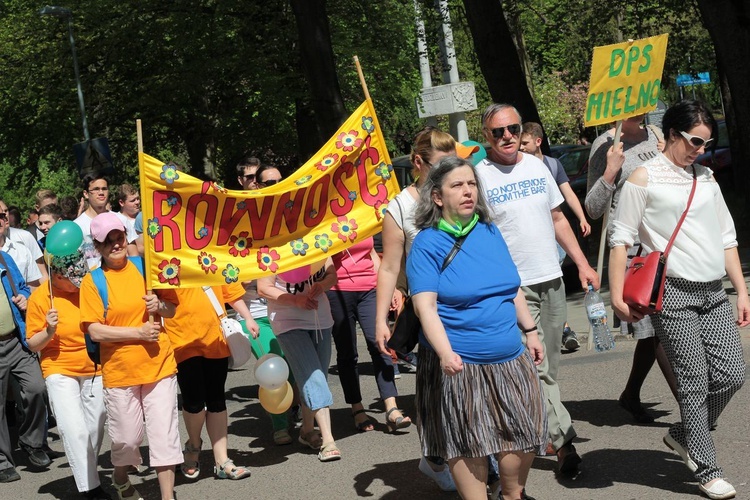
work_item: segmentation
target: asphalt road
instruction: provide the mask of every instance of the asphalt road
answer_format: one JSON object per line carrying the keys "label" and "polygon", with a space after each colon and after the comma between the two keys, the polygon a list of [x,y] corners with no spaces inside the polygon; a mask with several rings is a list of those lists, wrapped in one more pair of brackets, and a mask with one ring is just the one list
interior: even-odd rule
{"label": "asphalt road", "polygon": [[[176,489],[178,499],[278,499],[291,500],[376,498],[381,499],[459,499],[456,493],[444,493],[418,471],[419,448],[417,431],[414,426],[394,435],[386,433],[383,410],[378,400],[370,361],[360,337],[361,368],[364,403],[378,423],[374,432],[357,434],[333,367],[330,380],[335,402],[332,411],[333,429],[344,458],[338,462],[320,463],[313,452],[296,443],[281,447],[273,445],[270,420],[262,413],[250,364],[229,374],[227,397],[230,419],[230,456],[236,463],[252,467],[252,477],[239,481],[213,479],[210,451],[204,451],[201,458],[201,475],[197,481],[186,481],[178,474]],[[668,500],[700,497],[695,480],[676,454],[661,442],[669,424],[680,418],[677,406],[657,366],[651,373],[642,392],[643,403],[659,417],[653,425],[635,425],[630,416],[616,404],[629,372],[635,342],[618,336],[615,351],[604,353],[582,350],[563,355],[559,381],[563,400],[571,413],[579,438],[574,442],[583,459],[581,475],[572,480],[555,477],[555,458],[536,458],[526,487],[529,494],[538,499],[602,499],[619,500],[652,498]],[[746,383],[728,406],[713,434],[726,476],[738,491],[737,499],[750,499],[750,418],[750,387]],[[65,457],[55,459],[48,470],[37,472],[30,469],[24,455],[17,452],[21,481],[0,485],[0,495],[5,499],[78,498]],[[151,468],[131,479],[147,500],[160,498],[156,476]],[[587,330],[580,292],[569,297],[569,323],[579,333]],[[414,375],[405,373],[397,383],[401,394],[399,405],[413,415]],[[105,440],[100,462],[104,487],[111,491],[109,442]],[[740,330],[746,359],[750,359],[750,327]],[[53,428],[50,447],[61,452],[62,444]],[[147,458],[146,442],[141,450]]]}

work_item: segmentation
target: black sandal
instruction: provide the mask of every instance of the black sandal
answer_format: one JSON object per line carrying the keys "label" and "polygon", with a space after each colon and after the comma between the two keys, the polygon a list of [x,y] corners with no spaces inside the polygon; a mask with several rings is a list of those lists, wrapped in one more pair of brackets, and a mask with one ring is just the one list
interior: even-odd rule
{"label": "black sandal", "polygon": [[366,409],[362,409],[352,412],[353,418],[355,418],[355,425],[356,430],[361,433],[372,431],[375,429],[374,425],[375,421],[369,417],[361,422],[357,423],[356,420],[356,416],[360,414],[366,413]]}
{"label": "black sandal", "polygon": [[[408,416],[404,416],[402,411],[399,408],[395,407],[386,412],[386,422],[389,432],[393,433],[397,430],[406,428],[410,426],[412,422]],[[390,416],[394,411],[398,411],[402,413],[402,416],[398,417],[394,420],[391,419]]]}

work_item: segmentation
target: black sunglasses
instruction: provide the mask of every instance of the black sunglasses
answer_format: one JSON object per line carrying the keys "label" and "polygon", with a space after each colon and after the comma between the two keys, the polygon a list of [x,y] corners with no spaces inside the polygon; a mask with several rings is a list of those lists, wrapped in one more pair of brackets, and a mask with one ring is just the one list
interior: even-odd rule
{"label": "black sunglasses", "polygon": [[518,136],[521,132],[522,128],[521,124],[515,123],[517,124],[513,124],[503,127],[499,127],[491,129],[490,131],[492,135],[495,139],[503,138],[506,128],[510,134],[514,136]]}
{"label": "black sunglasses", "polygon": [[261,184],[262,184],[267,187],[267,186],[271,186],[281,181],[279,180],[275,180],[271,179],[273,180],[261,181],[258,182]]}
{"label": "black sunglasses", "polygon": [[247,174],[240,176],[240,177],[246,180],[254,180],[256,176],[255,174]]}
{"label": "black sunglasses", "polygon": [[8,216],[6,212],[0,212],[0,220],[7,220],[8,218]]}

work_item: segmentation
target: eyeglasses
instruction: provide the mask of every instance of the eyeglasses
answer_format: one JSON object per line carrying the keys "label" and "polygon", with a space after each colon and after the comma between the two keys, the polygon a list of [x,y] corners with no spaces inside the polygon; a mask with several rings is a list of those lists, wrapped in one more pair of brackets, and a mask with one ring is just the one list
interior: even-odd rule
{"label": "eyeglasses", "polygon": [[96,188],[89,189],[88,192],[90,193],[103,192],[107,192],[109,191],[108,187],[94,187]]}
{"label": "eyeglasses", "polygon": [[0,220],[8,221],[8,214],[5,212],[0,212]]}
{"label": "eyeglasses", "polygon": [[683,131],[680,131],[680,134],[693,146],[697,148],[703,147],[708,147],[714,139],[710,137],[707,141],[701,137],[692,135],[687,133]]}
{"label": "eyeglasses", "polygon": [[271,180],[263,181],[259,181],[259,183],[266,187],[274,185],[281,181],[280,180],[272,179]]}
{"label": "eyeglasses", "polygon": [[246,175],[241,175],[240,177],[245,180],[251,181],[255,180],[256,176],[255,174],[244,174]]}
{"label": "eyeglasses", "polygon": [[513,136],[517,136],[521,133],[522,129],[522,125],[517,123],[515,124],[511,124],[507,126],[494,128],[490,130],[490,131],[494,139],[499,139],[503,137],[506,129]]}

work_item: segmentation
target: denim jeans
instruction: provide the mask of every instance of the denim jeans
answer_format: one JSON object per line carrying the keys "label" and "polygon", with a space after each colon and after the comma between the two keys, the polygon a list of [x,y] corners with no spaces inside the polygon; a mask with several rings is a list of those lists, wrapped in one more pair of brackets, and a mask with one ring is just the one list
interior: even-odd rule
{"label": "denim jeans", "polygon": [[331,328],[317,330],[297,329],[287,331],[277,335],[277,339],[284,353],[297,385],[304,404],[313,411],[333,405],[333,398],[327,383],[327,376],[331,355]]}

